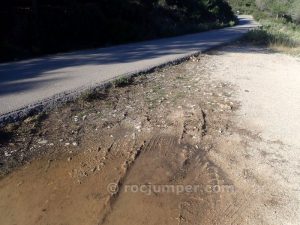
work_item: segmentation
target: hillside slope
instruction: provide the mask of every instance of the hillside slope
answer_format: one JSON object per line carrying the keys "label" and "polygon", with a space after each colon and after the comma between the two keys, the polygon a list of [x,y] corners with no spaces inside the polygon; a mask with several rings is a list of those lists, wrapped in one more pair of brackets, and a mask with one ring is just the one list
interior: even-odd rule
{"label": "hillside slope", "polygon": [[0,61],[11,60],[17,58],[29,57],[48,53],[52,53],[77,49],[90,48],[157,38],[207,30],[226,26],[230,24],[234,24],[235,18],[231,8],[225,0],[106,0],[80,0],[76,1],[70,0],[59,1],[47,0],[17,0],[15,1],[5,1],[0,11],[0,46],[1,50]]}

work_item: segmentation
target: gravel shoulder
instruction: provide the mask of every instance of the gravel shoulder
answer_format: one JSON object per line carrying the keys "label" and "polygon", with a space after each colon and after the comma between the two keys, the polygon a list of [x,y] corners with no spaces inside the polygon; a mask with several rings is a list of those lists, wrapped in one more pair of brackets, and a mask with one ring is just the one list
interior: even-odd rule
{"label": "gravel shoulder", "polygon": [[79,99],[49,112],[28,118],[22,122],[8,125],[1,129],[0,150],[0,223],[5,224],[79,224],[180,224],[241,224],[245,225],[260,224],[300,224],[299,194],[300,180],[299,136],[298,109],[300,77],[296,75],[300,67],[299,59],[284,55],[273,53],[267,49],[250,46],[230,45],[193,58],[178,65],[170,66],[127,80],[120,80],[110,87],[85,94]]}
{"label": "gravel shoulder", "polygon": [[[217,160],[233,174],[247,180],[252,180],[252,184],[259,188],[260,194],[256,195],[260,200],[272,195],[270,202],[264,204],[260,210],[266,212],[263,214],[257,213],[256,217],[258,221],[254,224],[300,224],[299,207],[300,197],[299,193],[300,181],[299,167],[300,163],[300,135],[299,131],[300,127],[299,117],[300,113],[300,92],[299,88],[300,82],[300,59],[275,52],[268,49],[250,46],[228,46],[210,54],[217,63],[214,69],[213,78],[224,82],[234,83],[237,87],[236,98],[240,103],[240,107],[233,120],[237,127],[242,130],[239,136],[240,141],[247,143],[246,149],[241,153],[237,145],[229,145],[229,149],[221,154],[214,154]],[[226,163],[225,157],[230,161],[230,155],[235,159],[235,163]],[[240,172],[235,168],[243,168]],[[256,202],[254,207],[259,207]],[[228,142],[227,137],[223,141]],[[237,183],[242,184],[242,180]]]}

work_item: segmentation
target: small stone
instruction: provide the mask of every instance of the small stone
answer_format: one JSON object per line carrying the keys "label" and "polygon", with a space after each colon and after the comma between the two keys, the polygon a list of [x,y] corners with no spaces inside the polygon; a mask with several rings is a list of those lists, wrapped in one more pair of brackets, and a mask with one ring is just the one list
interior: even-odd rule
{"label": "small stone", "polygon": [[73,142],[72,145],[74,146],[78,146],[78,143],[77,142]]}
{"label": "small stone", "polygon": [[65,143],[65,146],[69,146],[71,144],[69,143]]}
{"label": "small stone", "polygon": [[6,151],[5,152],[5,156],[8,157],[12,155]]}
{"label": "small stone", "polygon": [[48,142],[48,140],[44,140],[46,139],[38,141],[38,144],[47,144]]}
{"label": "small stone", "polygon": [[25,119],[24,122],[25,123],[27,124],[33,121],[35,119],[33,117],[29,117]]}
{"label": "small stone", "polygon": [[128,165],[128,161],[124,162],[121,166],[122,169],[125,170],[127,169]]}
{"label": "small stone", "polygon": [[230,105],[223,104],[219,104],[219,105],[222,109],[231,110],[232,109]]}
{"label": "small stone", "polygon": [[136,134],[134,133],[131,135],[132,139],[136,139]]}
{"label": "small stone", "polygon": [[67,161],[68,160],[69,163],[72,159],[72,157],[68,157]]}
{"label": "small stone", "polygon": [[82,118],[83,121],[86,120],[87,116],[85,114]]}

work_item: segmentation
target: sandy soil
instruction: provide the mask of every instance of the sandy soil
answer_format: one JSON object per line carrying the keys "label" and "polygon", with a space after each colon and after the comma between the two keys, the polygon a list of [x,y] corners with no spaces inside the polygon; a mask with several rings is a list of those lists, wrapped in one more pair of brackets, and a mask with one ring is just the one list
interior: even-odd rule
{"label": "sandy soil", "polygon": [[300,60],[279,54],[272,54],[266,49],[247,46],[229,46],[192,59],[182,64],[162,69],[150,74],[140,76],[128,81],[117,81],[114,87],[86,95],[77,101],[43,115],[31,117],[21,123],[11,124],[1,130],[0,224],[73,224],[203,224],[300,224],[299,195],[300,182],[299,135],[299,91],[300,77],[296,75],[300,68]]}

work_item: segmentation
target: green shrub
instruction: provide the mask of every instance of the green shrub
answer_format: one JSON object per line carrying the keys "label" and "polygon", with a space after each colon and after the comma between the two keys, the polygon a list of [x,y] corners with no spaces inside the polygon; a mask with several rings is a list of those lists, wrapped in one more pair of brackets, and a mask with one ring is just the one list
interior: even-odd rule
{"label": "green shrub", "polygon": [[[14,0],[4,2],[0,11],[0,46],[1,48],[0,61],[9,60],[19,57],[25,57],[68,50],[106,46],[111,45],[157,38],[162,37],[199,31],[211,28],[220,27],[228,25],[230,21],[234,21],[235,17],[231,9],[226,0],[75,0]],[[36,7],[32,7],[32,2],[36,2]]]}
{"label": "green shrub", "polygon": [[300,1],[298,1],[294,0],[296,1],[294,2],[291,10],[290,11],[291,14],[293,19],[296,23],[300,24]]}
{"label": "green shrub", "polygon": [[255,0],[228,0],[228,1],[235,12],[239,11],[242,14],[253,14],[256,10]]}

